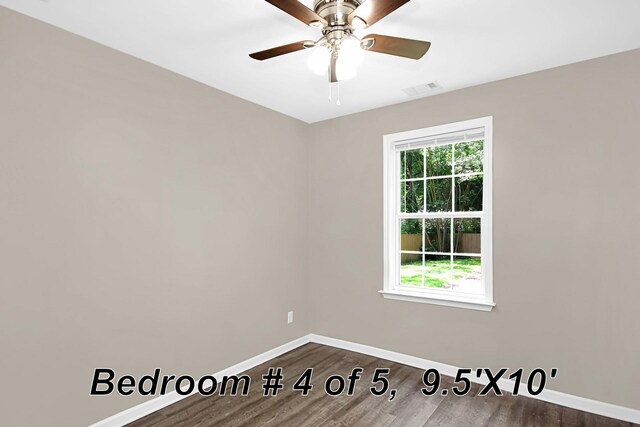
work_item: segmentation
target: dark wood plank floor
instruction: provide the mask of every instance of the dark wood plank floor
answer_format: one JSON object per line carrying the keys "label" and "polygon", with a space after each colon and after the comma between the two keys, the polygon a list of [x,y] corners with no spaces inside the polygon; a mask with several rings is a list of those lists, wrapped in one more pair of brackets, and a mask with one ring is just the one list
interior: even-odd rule
{"label": "dark wood plank floor", "polygon": [[[314,426],[325,427],[370,426],[406,427],[419,426],[546,426],[603,426],[630,427],[632,424],[571,409],[525,397],[506,395],[499,397],[492,394],[482,397],[476,395],[482,387],[474,385],[468,395],[461,397],[450,394],[444,397],[440,394],[428,397],[421,394],[423,370],[356,353],[317,344],[307,344],[246,372],[252,380],[249,396],[192,396],[128,425],[134,427],[278,426]],[[346,378],[355,366],[365,369],[353,396],[332,397],[325,394],[324,385],[327,376],[339,374]],[[388,396],[376,397],[369,392],[374,369],[379,367],[392,369],[389,378],[392,388],[398,389],[394,401],[388,401]],[[276,397],[263,397],[262,377],[270,367],[283,367],[285,388],[279,391]],[[295,381],[308,368],[314,368],[312,383],[314,387],[307,397],[291,390]],[[452,388],[452,378],[443,377],[443,387]]]}

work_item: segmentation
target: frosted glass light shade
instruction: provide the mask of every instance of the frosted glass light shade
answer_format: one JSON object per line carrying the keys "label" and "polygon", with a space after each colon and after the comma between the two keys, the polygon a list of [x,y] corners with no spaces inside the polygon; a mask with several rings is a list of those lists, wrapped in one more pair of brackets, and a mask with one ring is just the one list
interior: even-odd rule
{"label": "frosted glass light shade", "polygon": [[364,53],[361,47],[359,42],[353,38],[348,38],[341,43],[340,48],[340,52],[349,62],[355,66],[359,66],[362,62],[364,57]]}
{"label": "frosted glass light shade", "polygon": [[357,75],[357,67],[362,63],[363,57],[363,52],[358,42],[353,37],[345,40],[341,43],[336,66],[336,72],[338,80],[347,80],[353,78]]}
{"label": "frosted glass light shade", "polygon": [[336,75],[339,80],[348,80],[354,78],[358,73],[358,66],[362,63],[363,57],[363,53],[359,43],[354,38],[350,38],[343,41],[340,45],[340,51],[338,54],[338,60],[336,66]]}
{"label": "frosted glass light shade", "polygon": [[307,65],[312,72],[318,75],[322,75],[327,73],[329,65],[331,52],[326,46],[317,46],[311,54],[308,59]]}

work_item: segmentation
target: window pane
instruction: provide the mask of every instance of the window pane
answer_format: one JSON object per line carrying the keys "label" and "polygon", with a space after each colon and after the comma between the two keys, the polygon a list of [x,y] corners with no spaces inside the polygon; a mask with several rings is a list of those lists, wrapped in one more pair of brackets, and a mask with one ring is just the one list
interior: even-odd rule
{"label": "window pane", "polygon": [[430,177],[452,175],[452,145],[445,145],[426,148],[427,176]]}
{"label": "window pane", "polygon": [[475,141],[456,144],[454,149],[455,153],[455,173],[458,174],[478,172],[483,172],[483,140],[479,141]]}
{"label": "window pane", "polygon": [[482,203],[483,193],[483,175],[475,175],[477,176],[457,177],[455,178],[456,192],[456,211],[482,211],[483,209]]}
{"label": "window pane", "polygon": [[418,181],[408,181],[400,183],[401,189],[401,212],[406,213],[415,213],[424,211],[424,180]]}
{"label": "window pane", "polygon": [[464,253],[481,254],[481,222],[480,218],[467,218],[463,219],[454,219],[454,253]]}
{"label": "window pane", "polygon": [[450,212],[452,208],[452,181],[451,178],[428,180],[426,182],[427,212]]}
{"label": "window pane", "polygon": [[411,251],[422,252],[422,247],[423,219],[403,219],[401,222],[401,251]]}
{"label": "window pane", "polygon": [[421,287],[423,280],[423,263],[421,254],[401,254],[400,283],[401,285],[410,286],[416,286]]}
{"label": "window pane", "polygon": [[451,234],[451,219],[426,219],[424,228],[425,234],[425,252],[450,252],[451,240],[450,238]]}
{"label": "window pane", "polygon": [[454,283],[453,290],[468,293],[482,293],[482,284],[481,280],[482,274],[481,261],[481,257],[469,257],[455,256],[454,261],[453,275]]}
{"label": "window pane", "polygon": [[451,256],[429,255],[425,255],[425,286],[432,288],[449,289],[451,286]]}
{"label": "window pane", "polygon": [[401,179],[408,179],[424,177],[424,149],[409,150],[400,152],[401,166]]}

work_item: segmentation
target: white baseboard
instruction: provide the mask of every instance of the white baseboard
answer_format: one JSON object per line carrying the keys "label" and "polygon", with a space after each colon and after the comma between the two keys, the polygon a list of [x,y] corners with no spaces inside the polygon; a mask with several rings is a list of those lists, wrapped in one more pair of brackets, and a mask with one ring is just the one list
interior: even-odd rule
{"label": "white baseboard", "polygon": [[[311,342],[356,352],[426,370],[432,368],[437,369],[442,375],[455,376],[459,368],[454,366],[383,349],[313,334],[309,334],[218,372],[214,376],[219,380],[224,376],[236,375],[303,345]],[[537,396],[530,396],[525,389],[520,388],[520,395],[603,416],[640,424],[640,410],[632,409],[547,389]],[[124,411],[92,425],[91,427],[119,427],[132,422],[172,404],[186,397],[178,394],[174,391],[146,402]],[[502,379],[497,383],[504,392],[513,392],[514,381]],[[470,380],[479,384],[487,384],[489,379],[485,376],[478,378],[470,378]]]}
{"label": "white baseboard", "polygon": [[[591,413],[629,422],[640,424],[640,410],[628,408],[547,389],[534,397],[521,387],[519,391],[519,395],[540,400]],[[316,343],[356,352],[426,370],[432,368],[436,369],[442,374],[455,377],[458,367],[428,360],[404,354],[342,340],[311,334],[310,341]],[[500,379],[497,384],[503,391],[511,393],[515,387],[512,380]],[[488,379],[485,375],[478,378],[468,378],[473,382],[484,385],[488,383]]]}
{"label": "white baseboard", "polygon": [[[132,422],[188,397],[187,395],[181,395],[174,391],[162,396],[155,398],[131,408],[91,425],[90,427],[119,427]],[[310,335],[307,335],[290,342],[227,368],[212,375],[218,380],[225,376],[236,375],[310,342]]]}

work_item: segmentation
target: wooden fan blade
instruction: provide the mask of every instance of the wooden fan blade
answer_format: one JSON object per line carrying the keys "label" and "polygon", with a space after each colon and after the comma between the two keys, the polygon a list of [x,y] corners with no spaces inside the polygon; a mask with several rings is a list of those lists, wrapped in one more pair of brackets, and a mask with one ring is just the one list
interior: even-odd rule
{"label": "wooden fan blade", "polygon": [[366,36],[362,40],[362,45],[365,50],[408,58],[417,60],[423,57],[427,52],[431,46],[430,42],[381,35],[375,34]]}
{"label": "wooden fan blade", "polygon": [[411,0],[367,0],[353,11],[348,18],[348,22],[351,24],[356,16],[357,17],[364,21],[364,28],[371,26]]}
{"label": "wooden fan blade", "polygon": [[308,25],[312,25],[312,23],[320,23],[313,26],[322,27],[328,25],[327,21],[305,6],[297,0],[265,0],[269,3],[280,9],[286,13]]}
{"label": "wooden fan blade", "polygon": [[268,59],[305,49],[305,45],[313,45],[314,41],[301,41],[277,47],[254,53],[250,54],[249,56],[254,59],[262,61]]}
{"label": "wooden fan blade", "polygon": [[330,82],[333,83],[338,82],[336,70],[337,58],[336,56],[332,54],[331,57],[330,70]]}

